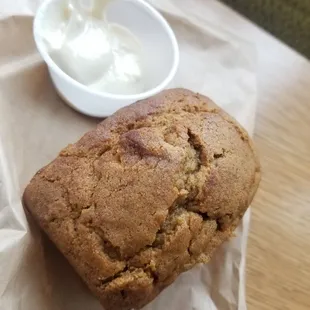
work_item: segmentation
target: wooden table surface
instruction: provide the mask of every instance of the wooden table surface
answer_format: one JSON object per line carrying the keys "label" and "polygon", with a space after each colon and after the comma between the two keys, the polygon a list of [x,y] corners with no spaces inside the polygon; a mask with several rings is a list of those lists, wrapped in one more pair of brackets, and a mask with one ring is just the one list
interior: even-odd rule
{"label": "wooden table surface", "polygon": [[247,302],[249,310],[287,310],[310,310],[310,304],[310,62],[221,3],[212,0],[208,0],[210,18],[247,40],[253,42],[257,48],[258,58],[257,70],[258,74],[258,89],[259,93],[255,135],[255,140],[261,155],[263,177],[259,191],[252,206],[252,219],[248,244],[247,269]]}

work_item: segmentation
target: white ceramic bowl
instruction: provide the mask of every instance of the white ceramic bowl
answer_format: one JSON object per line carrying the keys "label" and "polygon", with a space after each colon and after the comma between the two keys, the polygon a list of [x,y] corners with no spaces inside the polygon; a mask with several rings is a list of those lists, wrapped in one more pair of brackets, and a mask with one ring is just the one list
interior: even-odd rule
{"label": "white ceramic bowl", "polygon": [[[169,25],[159,12],[143,0],[112,0],[107,9],[106,17],[109,22],[117,23],[127,28],[141,41],[146,57],[146,67],[149,89],[145,92],[133,95],[122,95],[112,94],[91,90],[86,86],[76,81],[62,71],[50,57],[45,44],[42,38],[43,29],[47,27],[51,27],[47,20],[49,10],[53,10],[56,12],[63,0],[47,0],[42,3],[38,10],[34,20],[34,37],[38,50],[46,63],[52,80],[58,93],[69,105],[78,111],[87,115],[98,117],[104,117],[110,115],[120,108],[142,99],[149,97],[156,94],[168,86],[174,77],[178,67],[179,61],[179,51],[177,41],[173,32]],[[54,23],[54,27],[57,27],[57,23]]]}

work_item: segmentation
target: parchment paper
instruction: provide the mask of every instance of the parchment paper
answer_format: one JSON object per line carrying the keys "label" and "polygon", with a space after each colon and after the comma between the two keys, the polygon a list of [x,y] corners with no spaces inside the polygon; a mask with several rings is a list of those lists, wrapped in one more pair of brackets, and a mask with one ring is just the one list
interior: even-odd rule
{"label": "parchment paper", "polygon": [[[32,37],[32,17],[41,1],[27,0],[0,0],[0,310],[100,310],[100,306],[64,259],[32,222],[28,225],[20,198],[26,184],[37,170],[54,158],[62,147],[77,140],[84,132],[94,127],[99,120],[86,117],[72,110],[56,95],[48,75],[47,70],[36,50]],[[208,1],[198,0],[152,0],[152,4],[161,10],[172,26],[179,41],[181,56],[180,68],[174,81],[174,86],[185,87],[209,96],[241,122],[251,133],[253,129],[255,112],[256,82],[254,66],[255,54],[250,46],[238,38],[208,20]],[[221,247],[208,265],[200,266],[182,275],[153,302],[144,309],[150,310],[186,310],[190,309],[203,310],[245,310],[244,272],[246,243],[249,223],[249,212],[247,212],[233,239]]]}

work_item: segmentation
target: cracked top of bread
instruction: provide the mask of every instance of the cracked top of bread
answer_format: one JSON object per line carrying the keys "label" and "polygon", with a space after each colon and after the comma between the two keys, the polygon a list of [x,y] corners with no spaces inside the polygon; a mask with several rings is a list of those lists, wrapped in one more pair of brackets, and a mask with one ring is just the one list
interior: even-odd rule
{"label": "cracked top of bread", "polygon": [[208,98],[184,89],[170,89],[150,98],[138,102],[122,109],[99,124],[97,128],[87,133],[77,142],[63,149],[58,157],[34,176],[24,193],[25,205],[44,231],[68,260],[105,308],[111,310],[139,309],[153,299],[182,272],[201,262],[208,262],[215,249],[224,241],[229,238],[251,202],[257,189],[260,178],[260,165],[249,136],[241,126]]}

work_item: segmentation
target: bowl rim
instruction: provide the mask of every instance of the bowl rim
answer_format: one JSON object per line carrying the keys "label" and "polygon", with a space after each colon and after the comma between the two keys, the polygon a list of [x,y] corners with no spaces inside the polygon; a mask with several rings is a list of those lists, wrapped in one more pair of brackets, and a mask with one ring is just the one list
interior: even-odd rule
{"label": "bowl rim", "polygon": [[169,37],[172,46],[173,54],[173,63],[167,76],[156,86],[144,92],[136,94],[130,95],[115,94],[91,89],[87,86],[75,80],[64,72],[52,59],[46,49],[42,41],[41,36],[39,33],[40,23],[43,18],[43,13],[51,2],[62,0],[45,0],[39,7],[34,18],[33,29],[34,40],[37,48],[43,59],[49,67],[55,71],[62,79],[80,89],[97,96],[108,97],[112,99],[127,100],[140,100],[155,95],[165,88],[173,79],[178,69],[180,59],[178,42],[172,29],[164,17],[152,6],[144,0],[127,0],[125,1],[136,3],[142,7],[154,16],[158,22],[160,22]]}

